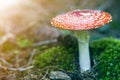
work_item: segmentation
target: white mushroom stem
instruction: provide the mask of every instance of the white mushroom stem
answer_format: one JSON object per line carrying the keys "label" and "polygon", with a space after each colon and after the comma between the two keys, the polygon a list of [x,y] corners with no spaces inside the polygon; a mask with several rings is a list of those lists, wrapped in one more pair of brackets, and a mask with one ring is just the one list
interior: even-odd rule
{"label": "white mushroom stem", "polygon": [[85,72],[86,71],[91,69],[90,57],[89,50],[89,36],[87,31],[74,31],[74,36],[78,39],[79,47],[79,62],[81,73]]}

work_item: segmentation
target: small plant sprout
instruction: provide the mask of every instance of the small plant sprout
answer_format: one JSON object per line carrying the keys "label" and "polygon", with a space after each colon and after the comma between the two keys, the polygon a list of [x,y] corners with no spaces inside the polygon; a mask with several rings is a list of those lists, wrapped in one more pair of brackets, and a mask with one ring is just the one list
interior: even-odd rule
{"label": "small plant sprout", "polygon": [[74,35],[78,40],[79,46],[79,63],[81,71],[82,74],[84,72],[91,69],[90,57],[89,50],[89,38],[88,31],[89,29],[93,29],[98,28],[112,21],[112,18],[110,14],[109,13],[98,10],[73,10],[75,11],[71,11],[64,14],[62,14],[52,19],[51,22],[52,25],[58,28],[69,30],[72,30]]}

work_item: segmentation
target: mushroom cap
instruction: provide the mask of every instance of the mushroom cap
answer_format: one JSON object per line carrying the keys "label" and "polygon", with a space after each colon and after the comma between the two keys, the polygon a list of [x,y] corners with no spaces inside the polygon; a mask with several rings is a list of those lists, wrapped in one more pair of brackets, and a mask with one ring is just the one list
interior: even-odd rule
{"label": "mushroom cap", "polygon": [[51,24],[56,27],[69,30],[86,30],[91,29],[98,28],[105,24],[110,23],[108,22],[112,21],[112,18],[110,14],[109,13],[98,10],[73,10],[75,11],[71,11],[64,14],[62,14],[56,17],[51,20]]}

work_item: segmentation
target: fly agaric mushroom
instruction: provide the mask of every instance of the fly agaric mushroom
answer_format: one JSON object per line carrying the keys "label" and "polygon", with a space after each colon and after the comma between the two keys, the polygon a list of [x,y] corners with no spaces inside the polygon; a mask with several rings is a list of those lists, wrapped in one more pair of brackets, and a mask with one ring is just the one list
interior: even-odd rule
{"label": "fly agaric mushroom", "polygon": [[81,73],[91,69],[90,57],[89,52],[89,37],[88,32],[87,30],[91,29],[98,28],[112,21],[112,18],[110,14],[109,13],[97,10],[73,10],[75,11],[68,12],[64,14],[62,14],[52,19],[51,22],[52,25],[57,27],[58,28],[69,30],[72,30],[74,32],[74,36],[78,39],[79,47],[79,63],[81,71]]}

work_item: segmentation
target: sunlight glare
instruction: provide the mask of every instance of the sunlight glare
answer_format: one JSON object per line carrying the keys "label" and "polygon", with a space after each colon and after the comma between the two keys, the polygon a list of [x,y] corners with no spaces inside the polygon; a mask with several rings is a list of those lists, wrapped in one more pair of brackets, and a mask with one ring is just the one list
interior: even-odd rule
{"label": "sunlight glare", "polygon": [[18,3],[19,3],[20,0],[0,0],[0,10],[3,10],[10,7],[10,6],[14,6],[15,5]]}

